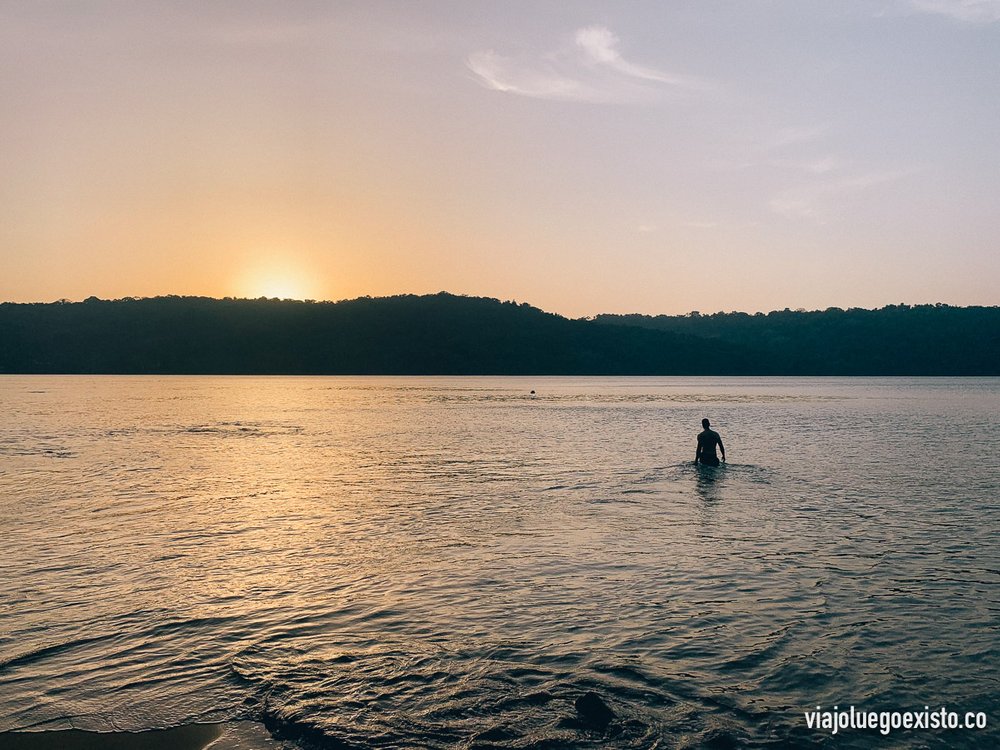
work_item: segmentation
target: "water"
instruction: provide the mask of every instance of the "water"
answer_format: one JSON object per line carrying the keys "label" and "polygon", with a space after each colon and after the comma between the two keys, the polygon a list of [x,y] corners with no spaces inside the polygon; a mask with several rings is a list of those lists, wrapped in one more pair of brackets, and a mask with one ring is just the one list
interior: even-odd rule
{"label": "water", "polygon": [[[1000,379],[324,378],[6,376],[0,379],[0,730],[139,730],[202,722],[259,721],[294,746],[425,748],[639,748],[835,746],[992,747],[1000,744],[997,658],[1000,627],[1000,456]],[[986,730],[830,733],[806,729],[803,711],[836,705],[867,710],[951,709],[987,713]],[[725,439],[729,464],[717,470],[693,467],[696,434],[705,415]],[[592,691],[616,715],[609,724],[579,712],[574,702]]]}

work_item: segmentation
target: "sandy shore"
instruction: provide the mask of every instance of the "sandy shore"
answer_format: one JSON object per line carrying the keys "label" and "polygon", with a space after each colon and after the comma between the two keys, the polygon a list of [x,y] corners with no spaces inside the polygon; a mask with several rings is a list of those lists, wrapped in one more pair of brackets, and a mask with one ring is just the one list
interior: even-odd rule
{"label": "sandy shore", "polygon": [[202,750],[222,735],[222,726],[218,724],[194,724],[163,730],[154,730],[142,732],[126,732],[100,733],[75,730],[5,733],[0,736],[0,744],[7,750]]}
{"label": "sandy shore", "polygon": [[5,750],[280,750],[288,745],[273,740],[262,725],[252,722],[238,722],[223,724],[193,724],[162,730],[152,730],[140,732],[117,732],[103,733],[74,730],[0,733],[0,746]]}

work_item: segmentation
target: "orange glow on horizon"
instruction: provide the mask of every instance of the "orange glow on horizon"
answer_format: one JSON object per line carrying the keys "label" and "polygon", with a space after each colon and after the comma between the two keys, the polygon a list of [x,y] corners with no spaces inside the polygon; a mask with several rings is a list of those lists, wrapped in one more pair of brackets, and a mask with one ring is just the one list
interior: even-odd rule
{"label": "orange glow on horizon", "polygon": [[293,261],[277,258],[267,263],[254,266],[246,270],[236,282],[236,296],[254,298],[260,297],[301,300],[318,298],[318,286],[313,277]]}

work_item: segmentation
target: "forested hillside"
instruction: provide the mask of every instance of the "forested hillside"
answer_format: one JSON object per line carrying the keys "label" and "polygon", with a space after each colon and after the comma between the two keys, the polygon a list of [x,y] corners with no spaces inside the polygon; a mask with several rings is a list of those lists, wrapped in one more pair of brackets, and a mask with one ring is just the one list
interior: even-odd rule
{"label": "forested hillside", "polygon": [[546,313],[528,305],[444,294],[357,299],[338,303],[169,297],[71,303],[0,305],[0,372],[129,373],[526,374],[597,374],[743,372],[750,368],[750,355],[737,345],[721,345],[683,334],[637,328],[599,325]]}
{"label": "forested hillside", "polygon": [[175,297],[26,304],[0,303],[0,372],[13,373],[562,374],[1000,375],[1000,307],[895,306],[874,310],[828,310],[820,312],[727,313],[678,316],[602,315],[590,320],[571,320],[524,304],[441,293],[322,302]]}
{"label": "forested hillside", "polygon": [[754,363],[785,374],[956,375],[1000,375],[1000,307],[956,307],[940,305],[893,305],[874,310],[830,308],[824,311],[777,311],[766,314],[724,313],[705,315],[694,313],[683,316],[597,315],[596,322],[692,335],[717,342],[737,344],[752,349]]}

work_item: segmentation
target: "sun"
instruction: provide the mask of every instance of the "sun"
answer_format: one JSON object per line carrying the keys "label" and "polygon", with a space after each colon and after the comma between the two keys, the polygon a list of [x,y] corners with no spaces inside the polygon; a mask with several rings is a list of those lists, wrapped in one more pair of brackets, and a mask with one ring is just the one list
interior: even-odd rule
{"label": "sun", "polygon": [[263,280],[257,285],[257,292],[252,296],[257,297],[262,297],[284,299],[296,299],[301,300],[309,297],[302,284],[297,279],[276,277]]}
{"label": "sun", "polygon": [[240,293],[251,298],[271,298],[301,300],[315,298],[316,289],[314,280],[301,268],[274,263],[254,268],[244,273],[239,283]]}

